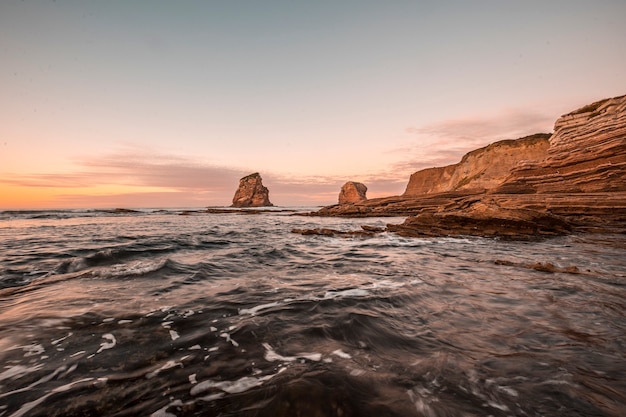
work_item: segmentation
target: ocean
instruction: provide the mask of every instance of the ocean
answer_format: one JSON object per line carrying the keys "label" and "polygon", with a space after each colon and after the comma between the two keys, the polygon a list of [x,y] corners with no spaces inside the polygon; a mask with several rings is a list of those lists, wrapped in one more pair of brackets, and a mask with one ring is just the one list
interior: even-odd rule
{"label": "ocean", "polygon": [[406,238],[385,232],[370,236],[321,236],[292,233],[292,229],[325,228],[356,231],[363,225],[384,228],[387,223],[401,223],[403,218],[344,219],[303,216],[288,211],[213,213],[166,210],[117,211],[78,210],[72,211],[0,211],[0,416],[176,416],[625,416],[626,408],[626,235],[608,234],[573,235],[537,241],[510,241],[480,238]]}

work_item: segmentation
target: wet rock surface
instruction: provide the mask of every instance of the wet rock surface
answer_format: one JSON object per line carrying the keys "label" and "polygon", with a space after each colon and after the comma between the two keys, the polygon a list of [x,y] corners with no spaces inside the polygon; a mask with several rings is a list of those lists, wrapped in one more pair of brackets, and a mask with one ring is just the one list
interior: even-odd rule
{"label": "wet rock surface", "polygon": [[455,209],[448,208],[447,210],[435,213],[424,213],[408,218],[402,225],[389,225],[388,230],[393,231],[405,236],[455,236],[462,235],[513,238],[559,236],[571,232],[572,226],[560,217],[550,214],[528,209],[512,209],[504,208],[491,201],[474,200],[476,201],[465,201]]}

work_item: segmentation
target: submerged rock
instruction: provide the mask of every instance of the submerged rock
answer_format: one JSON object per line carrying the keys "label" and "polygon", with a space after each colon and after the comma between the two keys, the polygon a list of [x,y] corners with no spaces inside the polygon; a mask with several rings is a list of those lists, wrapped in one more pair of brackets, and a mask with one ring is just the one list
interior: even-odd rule
{"label": "submerged rock", "polygon": [[262,183],[262,179],[259,173],[254,173],[240,179],[239,186],[233,198],[231,207],[262,207],[273,206],[269,199],[269,190]]}
{"label": "submerged rock", "polygon": [[350,181],[344,184],[341,189],[338,200],[338,204],[352,204],[363,201],[367,200],[366,194],[367,188],[363,183]]}

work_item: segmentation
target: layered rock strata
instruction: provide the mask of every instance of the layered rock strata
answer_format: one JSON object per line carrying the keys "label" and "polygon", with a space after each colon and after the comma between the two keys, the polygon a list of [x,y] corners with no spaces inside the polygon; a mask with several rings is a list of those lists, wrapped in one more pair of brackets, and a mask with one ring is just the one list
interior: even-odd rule
{"label": "layered rock strata", "polygon": [[240,179],[239,185],[233,198],[231,207],[236,207],[240,208],[249,207],[262,207],[273,206],[269,199],[269,190],[262,183],[262,179],[259,173],[254,173]]}
{"label": "layered rock strata", "polygon": [[493,192],[500,193],[546,193],[550,194],[569,193],[612,192],[626,191],[626,96],[599,101],[563,116],[556,121],[547,156],[544,160],[515,167],[509,177]]}
{"label": "layered rock strata", "polygon": [[402,225],[388,225],[388,230],[407,236],[430,236],[453,235],[478,236],[510,238],[547,237],[566,234],[572,231],[572,226],[561,217],[542,211],[520,208],[503,208],[494,201],[477,199],[464,201],[453,208],[432,213],[421,213],[416,216],[407,218]]}
{"label": "layered rock strata", "polygon": [[[343,216],[410,216],[402,225],[389,225],[389,230],[409,236],[470,235],[514,237],[553,236],[574,231],[626,233],[626,95],[597,102],[560,117],[555,124],[554,133],[548,140],[546,135],[536,135],[516,141],[499,142],[467,154],[460,163],[446,167],[420,171],[412,175],[405,193],[401,196],[369,200],[346,206],[338,205],[322,208],[316,215]],[[516,152],[505,153],[516,149],[524,149],[517,161],[513,157]]]}
{"label": "layered rock strata", "polygon": [[421,170],[411,175],[404,196],[411,197],[435,193],[474,189],[479,190],[490,189],[502,183],[510,174],[512,169],[519,165],[523,165],[545,159],[550,145],[550,134],[537,134],[515,140],[503,140],[473,151],[466,154],[459,163],[443,167],[438,167]]}
{"label": "layered rock strata", "polygon": [[367,199],[366,194],[367,188],[363,183],[350,181],[344,184],[341,189],[338,199],[338,204],[352,204],[368,200]]}

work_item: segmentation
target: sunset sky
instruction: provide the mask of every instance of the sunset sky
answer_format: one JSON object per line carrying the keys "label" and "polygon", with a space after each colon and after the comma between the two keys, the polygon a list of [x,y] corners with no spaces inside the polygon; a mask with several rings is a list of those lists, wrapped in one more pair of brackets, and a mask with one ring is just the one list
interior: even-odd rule
{"label": "sunset sky", "polygon": [[1,0],[0,9],[0,209],[33,208],[190,207],[230,204],[240,177],[259,171],[275,205],[316,205],[336,203],[341,184],[351,179],[368,185],[368,198],[401,194],[412,171],[458,162],[464,153],[498,140],[551,131],[557,117],[596,100],[626,94],[626,0],[371,1],[367,0],[265,1],[26,1]]}

